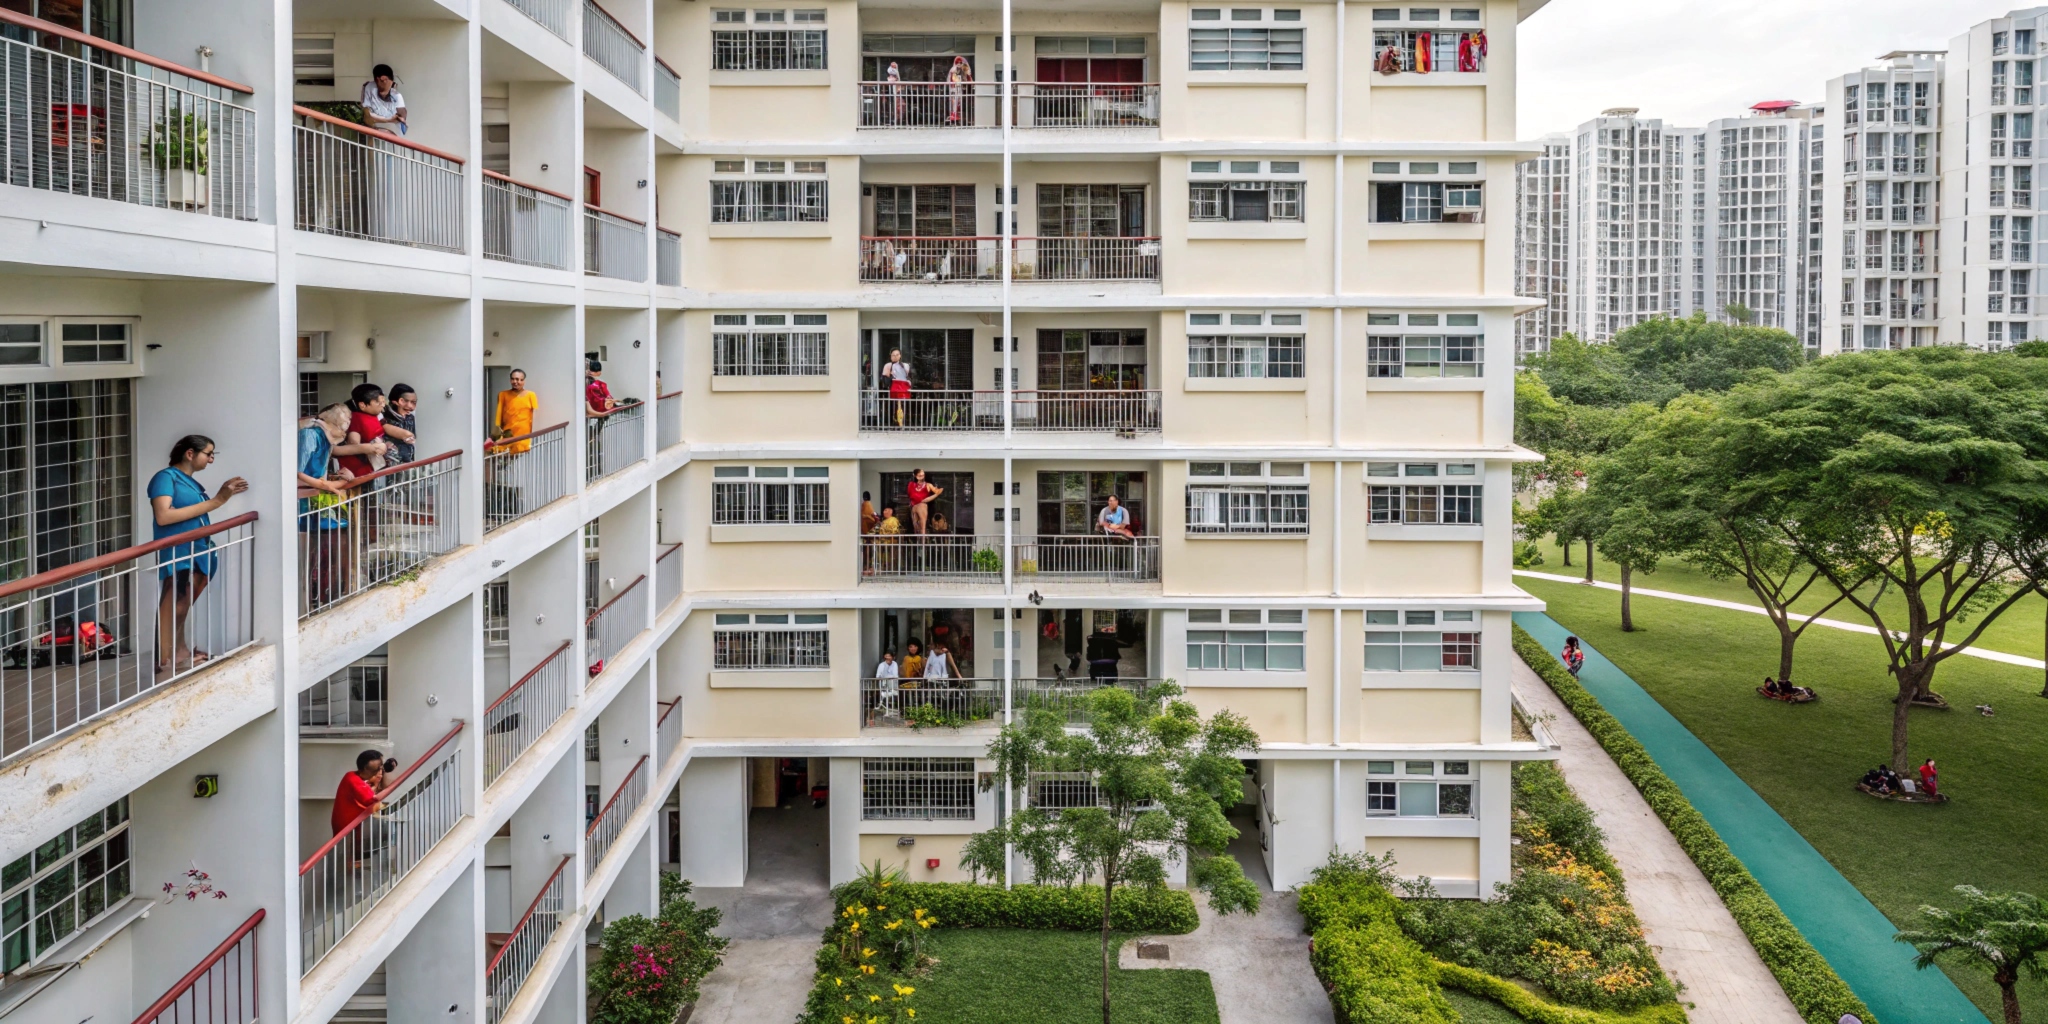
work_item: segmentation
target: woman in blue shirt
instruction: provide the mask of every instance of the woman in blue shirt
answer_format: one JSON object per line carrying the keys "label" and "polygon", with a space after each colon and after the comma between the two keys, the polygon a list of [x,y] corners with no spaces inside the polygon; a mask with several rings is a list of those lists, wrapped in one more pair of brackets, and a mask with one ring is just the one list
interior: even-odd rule
{"label": "woman in blue shirt", "polygon": [[[152,477],[147,490],[153,513],[153,538],[161,540],[210,526],[210,515],[248,487],[246,480],[236,476],[223,482],[218,494],[210,497],[194,477],[216,458],[215,442],[203,435],[189,435],[180,439],[171,450],[169,465]],[[158,557],[160,586],[156,671],[160,673],[174,666],[182,654],[188,668],[211,656],[190,644],[184,620],[218,568],[213,541],[204,537],[160,550]]]}

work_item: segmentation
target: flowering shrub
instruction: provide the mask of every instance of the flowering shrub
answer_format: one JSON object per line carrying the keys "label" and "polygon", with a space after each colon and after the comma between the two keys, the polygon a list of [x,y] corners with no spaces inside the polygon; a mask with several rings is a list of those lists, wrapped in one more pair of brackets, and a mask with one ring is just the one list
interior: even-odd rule
{"label": "flowering shrub", "polygon": [[594,1003],[592,1024],[671,1024],[684,1004],[696,1000],[702,979],[720,964],[728,940],[709,933],[722,919],[718,908],[699,908],[689,897],[692,883],[665,872],[662,877],[662,909],[656,918],[633,915],[609,923],[603,933],[603,951],[589,969],[588,986]]}

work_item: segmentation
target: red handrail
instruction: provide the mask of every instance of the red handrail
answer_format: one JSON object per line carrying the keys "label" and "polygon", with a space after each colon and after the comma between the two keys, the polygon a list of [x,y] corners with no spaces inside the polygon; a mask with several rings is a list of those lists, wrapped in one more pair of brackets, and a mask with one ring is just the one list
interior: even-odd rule
{"label": "red handrail", "polygon": [[590,203],[585,203],[586,211],[594,212],[628,222],[643,227],[647,226],[645,221],[612,212]]}
{"label": "red handrail", "polygon": [[562,199],[566,201],[574,202],[573,197],[559,192],[513,179],[507,175],[493,170],[486,169],[482,171],[483,176],[537,192],[542,193]]}
{"label": "red handrail", "polygon": [[680,396],[685,392],[682,388],[668,393],[657,395],[657,401]]}
{"label": "red handrail", "polygon": [[586,0],[587,5],[609,21],[644,51],[646,46],[635,35],[599,4],[594,0]]}
{"label": "red handrail", "polygon": [[656,229],[659,232],[680,237],[680,232],[676,230],[666,228],[661,226],[657,222]]}
{"label": "red handrail", "polygon": [[487,439],[483,445],[487,449],[496,446],[506,445],[520,441],[532,439],[544,434],[563,429],[570,425],[566,420],[562,423],[532,431],[528,433],[502,439],[492,440]]}
{"label": "red handrail", "polygon": [[680,542],[673,545],[659,555],[656,560],[657,564],[679,551],[683,545]]}
{"label": "red handrail", "polygon": [[679,697],[663,704],[657,702],[666,709],[657,717],[657,726],[664,722],[668,716],[672,713],[679,707],[681,698]]}
{"label": "red handrail", "polygon": [[675,69],[666,63],[663,59],[656,55],[653,59],[656,64],[667,71],[673,76],[679,79],[680,75]]}
{"label": "red handrail", "polygon": [[547,656],[524,676],[511,686],[485,709],[486,714],[495,709],[516,693],[527,682],[553,661],[569,650],[572,645],[571,641],[564,641],[561,646]]}
{"label": "red handrail", "polygon": [[466,164],[463,158],[410,141],[404,137],[345,120],[295,104],[292,109],[295,114],[326,122],[452,162],[458,165]]}
{"label": "red handrail", "polygon": [[[402,770],[397,778],[382,791],[376,794],[376,802],[381,802],[404,784],[421,765],[431,763],[435,755],[462,731],[466,722],[458,719],[452,729],[409,766]],[[374,807],[374,802],[371,808],[360,813],[346,826],[302,863],[299,873],[302,877],[332,848],[370,816]]]}
{"label": "red handrail", "polygon": [[[259,908],[194,968],[182,977],[135,1019],[134,1024],[148,1024],[165,1012],[186,991],[196,984],[202,976],[221,960],[266,917],[266,909]],[[251,995],[256,996],[261,973],[253,970],[250,975]],[[252,950],[251,967],[255,967],[255,951]]]}
{"label": "red handrail", "polygon": [[258,520],[259,513],[251,510],[223,522],[133,546],[0,585],[0,599],[58,583],[104,569],[125,561],[171,547],[189,543]]}
{"label": "red handrail", "polygon": [[586,839],[593,834],[606,815],[624,793],[627,786],[649,759],[648,755],[642,755],[615,790],[613,794],[586,829]]}
{"label": "red handrail", "polygon": [[623,588],[611,599],[590,614],[586,620],[586,626],[592,624],[607,610],[625,596],[646,579],[645,573],[635,579],[624,588]]}
{"label": "red handrail", "polygon": [[255,88],[158,58],[110,41],[37,18],[0,8],[0,21],[71,40],[122,57],[240,93],[254,96]]}
{"label": "red handrail", "polygon": [[[550,887],[570,861],[573,855],[565,854],[558,866],[543,883],[537,892],[535,897],[519,920],[514,924],[507,934],[515,937],[524,925],[529,921]],[[487,965],[486,974],[495,969],[506,954],[512,947],[512,943],[508,940]]]}
{"label": "red handrail", "polygon": [[[353,490],[370,481],[403,470],[414,469],[433,464],[458,456],[462,454],[460,448],[423,459],[387,467],[362,476],[355,477],[345,483],[345,489]],[[297,497],[306,498],[322,492],[309,488],[299,487]]]}

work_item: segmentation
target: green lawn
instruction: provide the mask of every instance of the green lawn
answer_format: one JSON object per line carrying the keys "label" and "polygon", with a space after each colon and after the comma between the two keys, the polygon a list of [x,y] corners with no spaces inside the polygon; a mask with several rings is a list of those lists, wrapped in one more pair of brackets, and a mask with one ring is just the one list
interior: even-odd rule
{"label": "green lawn", "polygon": [[[929,948],[939,964],[919,983],[912,1001],[920,1020],[958,1024],[1008,1024],[1027,1020],[1040,1024],[1100,1024],[1100,933],[1010,929],[943,929],[935,932]],[[1210,979],[1204,971],[1179,969],[1117,970],[1112,977],[1112,1008],[1117,1024],[1216,1024],[1220,1018]],[[1118,943],[1129,937],[1119,934],[1112,939]]]}
{"label": "green lawn", "polygon": [[1445,989],[1443,994],[1459,1014],[1463,1024],[1525,1024],[1525,1019],[1492,1000],[1451,989]]}
{"label": "green lawn", "polygon": [[[2044,648],[2044,626],[2048,626],[2048,604],[2038,595],[2029,594],[1995,620],[1975,646],[2011,654],[2041,659]],[[1739,578],[1715,579],[1679,559],[1665,559],[1654,574],[1636,574],[1635,586],[1755,605],[1755,597]],[[1532,568],[1536,571],[1582,577],[1584,573],[1584,543],[1573,545],[1571,567],[1564,567],[1562,553],[1549,536],[1539,540],[1546,561]],[[1820,609],[1835,594],[1823,580],[1808,591],[1808,595],[1795,605],[1795,611],[1807,613]],[[1864,625],[1870,621],[1852,604],[1844,600],[1828,610],[1825,617]],[[1618,568],[1596,552],[1593,571],[1597,580],[1619,583]],[[1879,604],[1889,624],[1903,620],[1903,602],[1892,592]],[[1958,640],[1969,631],[1966,627],[1959,634],[1952,630],[1951,640]],[[1805,674],[1795,660],[1795,677]],[[1769,672],[1775,675],[1775,658]],[[1807,635],[1825,627],[1815,626]],[[1873,636],[1866,641],[1877,644]]]}
{"label": "green lawn", "polygon": [[[1821,692],[1821,702],[1794,706],[1768,701],[1753,693],[1755,682],[1776,669],[1776,633],[1762,616],[1647,598],[1635,601],[1636,633],[1619,632],[1617,592],[1524,578],[1518,582],[1549,605],[1549,614],[1615,662],[1716,753],[1895,923],[1912,922],[1923,903],[1949,903],[1956,883],[2048,894],[2048,757],[2048,701],[2039,697],[2040,672],[1964,657],[1943,663],[1934,685],[1958,710],[1914,712],[1911,754],[1937,758],[1950,804],[1931,806],[1881,802],[1852,788],[1861,773],[1888,756],[1893,685],[1885,674],[1881,648],[1876,637],[1816,627],[1800,641],[1800,680]],[[1960,987],[1992,1019],[1999,1019],[1997,989],[1976,973],[1950,972]],[[2048,1019],[2048,981],[2022,984],[2024,1009],[2030,1018]],[[1997,715],[1986,719],[1970,708],[1991,704]]]}

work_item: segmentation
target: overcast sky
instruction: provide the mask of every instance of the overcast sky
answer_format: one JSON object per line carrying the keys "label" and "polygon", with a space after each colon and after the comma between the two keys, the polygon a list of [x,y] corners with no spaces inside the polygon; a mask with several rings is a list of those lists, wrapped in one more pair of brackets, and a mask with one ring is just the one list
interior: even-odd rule
{"label": "overcast sky", "polygon": [[2012,0],[1714,0],[1706,3],[1675,0],[1552,0],[1520,26],[1519,135],[1525,139],[1573,128],[1610,107],[1632,106],[1671,125],[1697,127],[1714,118],[1739,115],[1756,102],[1773,98],[1819,102],[1829,79],[1873,63],[1878,54],[1901,49],[1945,49],[1950,40],[1978,22],[2033,5]]}

